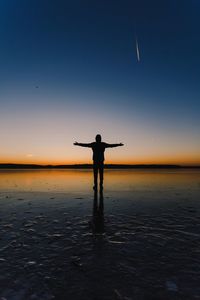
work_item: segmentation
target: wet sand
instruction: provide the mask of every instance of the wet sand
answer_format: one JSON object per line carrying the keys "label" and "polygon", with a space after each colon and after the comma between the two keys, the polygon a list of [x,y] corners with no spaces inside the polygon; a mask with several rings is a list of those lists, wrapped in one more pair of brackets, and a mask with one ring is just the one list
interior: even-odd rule
{"label": "wet sand", "polygon": [[0,299],[124,299],[200,299],[200,206],[199,202],[200,190],[200,172],[196,170],[176,171],[161,170],[157,171],[113,170],[107,171],[105,178],[106,182],[103,193],[96,195],[92,189],[92,176],[90,171],[13,171],[0,171],[0,270]]}

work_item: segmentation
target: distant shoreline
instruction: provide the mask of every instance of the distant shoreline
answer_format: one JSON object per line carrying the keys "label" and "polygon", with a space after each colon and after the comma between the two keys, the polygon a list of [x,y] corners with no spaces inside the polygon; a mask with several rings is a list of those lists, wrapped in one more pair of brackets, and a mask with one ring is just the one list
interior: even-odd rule
{"label": "distant shoreline", "polygon": [[[2,163],[4,164],[0,164],[0,169],[92,169],[93,165],[91,164],[82,164],[62,165],[48,165],[28,164],[14,164],[10,163],[10,164],[5,163],[7,164]],[[192,168],[199,169],[200,167],[200,166],[185,166],[173,164],[105,164],[105,169],[173,169]]]}

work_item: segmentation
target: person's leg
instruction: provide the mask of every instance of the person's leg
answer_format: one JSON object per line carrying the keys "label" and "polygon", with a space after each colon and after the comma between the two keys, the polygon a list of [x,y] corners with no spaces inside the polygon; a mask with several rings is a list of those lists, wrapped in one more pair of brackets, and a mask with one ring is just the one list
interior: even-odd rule
{"label": "person's leg", "polygon": [[100,178],[100,187],[103,188],[103,184],[104,174],[104,164],[102,164],[104,163],[100,164],[99,168]]}
{"label": "person's leg", "polygon": [[94,163],[93,165],[93,169],[94,181],[94,188],[97,188],[97,184],[98,172],[98,168],[97,164]]}

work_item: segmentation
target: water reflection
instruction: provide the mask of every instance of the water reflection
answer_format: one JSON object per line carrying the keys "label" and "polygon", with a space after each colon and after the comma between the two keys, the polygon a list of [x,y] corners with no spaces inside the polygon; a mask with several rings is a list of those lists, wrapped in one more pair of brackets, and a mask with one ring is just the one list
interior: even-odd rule
{"label": "water reflection", "polygon": [[94,190],[93,208],[93,212],[92,227],[93,233],[98,234],[104,233],[105,229],[104,228],[104,204],[103,191],[101,188],[98,194],[98,190]]}
{"label": "water reflection", "polygon": [[[0,192],[5,191],[23,191],[30,192],[34,191],[41,192],[60,192],[69,193],[80,192],[81,194],[86,193],[90,194],[93,180],[92,170],[88,169],[89,170],[57,170],[45,169],[43,170],[0,170]],[[106,179],[105,186],[106,191],[111,191],[117,193],[127,191],[132,192],[150,190],[157,192],[164,189],[172,188],[184,190],[190,187],[193,191],[199,186],[200,178],[200,170],[180,169],[174,170],[144,170],[105,170],[105,175]]]}

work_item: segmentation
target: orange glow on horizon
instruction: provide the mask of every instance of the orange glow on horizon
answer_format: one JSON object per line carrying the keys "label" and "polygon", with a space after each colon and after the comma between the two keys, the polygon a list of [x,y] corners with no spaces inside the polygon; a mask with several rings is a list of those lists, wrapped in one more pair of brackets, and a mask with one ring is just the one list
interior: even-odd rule
{"label": "orange glow on horizon", "polygon": [[[106,149],[105,154],[105,163],[109,164],[169,164],[192,165],[200,165],[200,148],[199,133],[177,127],[173,131],[153,123],[149,121],[142,116],[133,113],[131,120],[124,114],[123,118],[114,112],[110,112],[91,110],[88,111],[88,107],[79,107],[78,111],[73,107],[66,110],[62,106],[57,108],[48,106],[46,110],[37,111],[37,115],[29,111],[21,117],[21,112],[10,114],[8,118],[5,114],[0,121],[0,138],[1,142],[0,155],[0,163],[37,164],[45,165],[76,164],[92,164],[92,153],[91,149],[79,147],[72,145],[75,141],[86,143],[94,141],[97,133],[101,133],[103,142],[112,143],[123,143],[124,147],[119,147],[112,149]],[[73,99],[75,104],[77,99]]]}
{"label": "orange glow on horizon", "polygon": [[[143,164],[172,164],[185,165],[200,166],[200,159],[198,156],[192,157],[188,156],[170,157],[163,157],[159,156],[161,157],[150,157],[146,158],[142,157],[133,159],[107,159],[105,160],[105,164],[128,164],[132,165]],[[37,158],[37,159],[32,157],[24,159],[19,158],[15,157],[17,158],[8,158],[0,159],[0,163],[4,164],[29,164],[50,165],[66,165],[87,164],[91,164],[93,163],[92,159],[85,159],[81,158],[68,160],[66,159],[53,159]]]}

